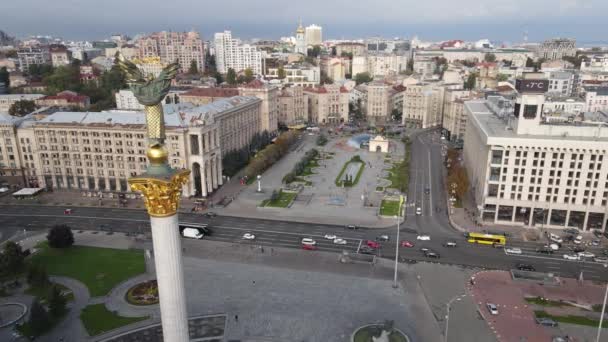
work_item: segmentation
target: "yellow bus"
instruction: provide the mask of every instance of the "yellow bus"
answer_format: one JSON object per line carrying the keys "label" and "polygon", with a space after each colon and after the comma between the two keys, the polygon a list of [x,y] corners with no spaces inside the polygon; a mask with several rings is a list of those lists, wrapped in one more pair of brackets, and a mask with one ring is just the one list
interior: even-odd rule
{"label": "yellow bus", "polygon": [[502,235],[498,235],[481,233],[475,233],[473,232],[468,234],[467,239],[469,243],[485,244],[492,245],[498,247],[506,245],[506,237]]}

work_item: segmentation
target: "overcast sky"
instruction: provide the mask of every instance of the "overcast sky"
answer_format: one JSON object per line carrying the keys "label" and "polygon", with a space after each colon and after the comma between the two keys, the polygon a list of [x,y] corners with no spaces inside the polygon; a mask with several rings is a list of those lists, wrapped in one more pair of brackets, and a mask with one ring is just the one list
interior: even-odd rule
{"label": "overcast sky", "polygon": [[306,26],[313,23],[323,26],[324,38],[353,38],[379,35],[387,37],[410,37],[415,35],[428,40],[457,39],[473,40],[484,38],[496,41],[520,42],[526,29],[529,33],[529,41],[536,41],[552,37],[574,37],[581,41],[608,41],[608,21],[604,18],[608,10],[608,0],[388,0],[218,0],[2,0],[0,11],[0,29],[22,38],[30,35],[45,34],[71,39],[105,39],[112,33],[134,34],[165,30],[180,31],[194,29],[200,31],[207,40],[216,32],[231,28],[233,35],[244,38],[276,38],[292,35],[300,16]]}

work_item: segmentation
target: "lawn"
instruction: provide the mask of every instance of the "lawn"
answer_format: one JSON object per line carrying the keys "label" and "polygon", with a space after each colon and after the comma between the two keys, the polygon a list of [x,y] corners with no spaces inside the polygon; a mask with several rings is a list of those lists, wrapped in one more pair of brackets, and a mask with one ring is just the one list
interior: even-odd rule
{"label": "lawn", "polygon": [[382,200],[381,204],[380,213],[381,216],[394,216],[398,215],[400,201],[398,200]]}
{"label": "lawn", "polygon": [[[587,326],[597,327],[599,323],[599,320],[591,319],[584,316],[576,316],[572,315],[564,316],[558,316],[549,314],[542,310],[534,310],[536,317],[547,317],[559,322]],[[608,321],[606,318],[601,326],[604,328],[608,328]]]}
{"label": "lawn", "polygon": [[[355,160],[354,156],[352,159],[346,162],[338,175],[335,180],[335,185],[339,187],[350,187],[355,186],[358,182],[362,174],[365,164],[365,163],[361,161]],[[359,169],[354,180],[353,179],[352,183],[348,182],[343,182],[342,179],[343,174],[345,173],[347,168],[350,163],[359,163]]]}
{"label": "lawn", "polygon": [[554,306],[552,307],[568,306],[568,304],[566,303],[540,298],[542,297],[526,297],[524,298],[526,302],[538,305],[545,306]]}
{"label": "lawn", "polygon": [[95,336],[114,329],[150,318],[149,316],[139,317],[125,317],[119,316],[107,310],[104,304],[96,304],[85,307],[80,314],[80,318],[89,336]]}
{"label": "lawn", "polygon": [[281,191],[279,194],[278,199],[274,201],[272,201],[269,199],[263,201],[261,205],[263,207],[270,207],[287,208],[292,201],[294,200],[297,194],[296,193],[286,192]]}
{"label": "lawn", "polygon": [[50,297],[53,285],[57,286],[60,291],[65,294],[66,301],[74,301],[74,295],[72,291],[68,288],[60,284],[56,283],[52,283],[52,284],[46,287],[29,287],[24,293],[40,298],[41,302],[47,302],[49,297]]}
{"label": "lawn", "polygon": [[408,173],[409,165],[407,161],[401,161],[403,162],[393,164],[392,168],[389,170],[390,174],[389,173],[388,179],[391,183],[390,188],[395,188],[404,193],[407,192],[409,177]]}
{"label": "lawn", "polygon": [[33,255],[31,262],[42,264],[49,274],[53,275],[70,277],[79,280],[87,286],[92,297],[105,295],[117,284],[137,275],[145,272],[145,263],[142,251],[125,250],[91,247],[75,246],[65,249],[50,248],[47,244],[42,244],[40,251]]}

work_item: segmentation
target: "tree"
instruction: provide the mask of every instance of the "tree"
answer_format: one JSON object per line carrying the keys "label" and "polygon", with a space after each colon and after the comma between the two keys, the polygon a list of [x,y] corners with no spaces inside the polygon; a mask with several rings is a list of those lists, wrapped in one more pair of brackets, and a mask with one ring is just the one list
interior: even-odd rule
{"label": "tree", "polygon": [[193,59],[190,64],[189,71],[188,69],[188,74],[194,75],[199,73],[197,61]]}
{"label": "tree", "polygon": [[320,77],[320,81],[321,85],[328,84],[333,84],[333,79],[328,76],[326,72],[322,71],[321,72]]}
{"label": "tree", "polygon": [[34,101],[30,100],[21,100],[14,102],[9,108],[9,114],[15,116],[20,116],[20,117],[28,114],[36,110],[38,108],[37,107]]}
{"label": "tree", "polygon": [[219,85],[223,83],[224,81],[222,74],[216,71],[213,75],[213,76],[216,80],[216,84]]}
{"label": "tree", "polygon": [[48,301],[49,303],[49,313],[54,317],[59,317],[66,312],[66,307],[67,301],[65,297],[56,285],[53,285],[50,294]]}
{"label": "tree", "polygon": [[467,79],[464,83],[464,89],[469,90],[471,90],[475,88],[476,81],[477,75],[474,73],[470,73]]}
{"label": "tree", "polygon": [[351,52],[342,51],[341,53],[341,57],[347,57],[351,59],[353,58],[353,53]]}
{"label": "tree", "polygon": [[280,194],[277,190],[273,190],[272,194],[271,195],[270,201],[273,202],[277,201],[279,198]]}
{"label": "tree", "polygon": [[355,80],[357,85],[364,83],[368,83],[372,81],[373,79],[371,76],[368,72],[362,72],[364,73],[359,73],[355,75]]}
{"label": "tree", "polygon": [[231,85],[236,85],[237,83],[237,76],[235,70],[231,68],[229,68],[227,72],[226,79],[227,83]]}
{"label": "tree", "polygon": [[48,75],[52,74],[53,70],[52,66],[48,64],[31,64],[33,65],[29,65],[27,73],[31,76],[37,77],[41,77],[42,78]]}
{"label": "tree", "polygon": [[321,52],[321,47],[320,45],[316,45],[311,48],[307,49],[307,54],[309,57],[313,57],[315,58],[319,56]]}
{"label": "tree", "polygon": [[402,111],[397,108],[394,108],[391,113],[391,116],[393,120],[397,122],[401,122],[402,118]]}
{"label": "tree", "polygon": [[509,79],[509,75],[503,74],[498,74],[497,77],[497,81],[499,82],[503,82],[508,80]]}
{"label": "tree", "polygon": [[80,82],[80,69],[78,65],[67,65],[55,68],[53,72],[43,78],[43,84],[47,87],[47,91],[52,94],[67,90],[78,92],[83,88]]}
{"label": "tree", "polygon": [[489,62],[495,62],[496,60],[496,55],[495,55],[492,53],[486,53],[484,57],[484,61]]}
{"label": "tree", "polygon": [[50,282],[47,271],[43,266],[39,264],[33,263],[28,268],[26,279],[28,283],[31,287],[38,288],[45,288]]}
{"label": "tree", "polygon": [[48,241],[50,246],[54,248],[66,248],[72,246],[74,242],[73,234],[70,227],[66,225],[56,225],[52,227],[47,236]]}
{"label": "tree", "polygon": [[244,75],[246,84],[247,83],[252,81],[255,79],[254,74],[251,68],[248,68],[244,70]]}
{"label": "tree", "polygon": [[[569,62],[573,64],[576,69],[580,69],[580,67],[584,59],[585,60],[586,58],[587,57],[581,54],[577,54],[576,56],[563,56],[562,59]],[[0,81],[1,83],[1,78]]]}
{"label": "tree", "polygon": [[0,254],[0,272],[5,274],[14,275],[18,273],[22,270],[25,256],[20,245],[12,241],[8,241],[4,246],[2,254]]}
{"label": "tree", "polygon": [[413,73],[414,69],[414,63],[413,58],[409,58],[406,65],[406,72]]}
{"label": "tree", "polygon": [[45,332],[49,328],[51,323],[48,313],[40,303],[37,297],[33,302],[30,308],[30,318],[28,323],[35,335],[39,335]]}
{"label": "tree", "polygon": [[285,79],[286,77],[286,73],[283,67],[281,65],[278,69],[278,78],[281,79]]}
{"label": "tree", "polygon": [[5,88],[8,89],[10,88],[10,75],[6,67],[2,67],[1,69],[0,67],[0,83],[5,83],[3,84],[7,87]]}

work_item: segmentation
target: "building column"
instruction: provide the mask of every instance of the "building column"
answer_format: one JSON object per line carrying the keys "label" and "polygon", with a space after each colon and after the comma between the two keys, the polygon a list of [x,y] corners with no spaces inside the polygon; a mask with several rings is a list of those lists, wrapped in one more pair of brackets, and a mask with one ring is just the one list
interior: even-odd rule
{"label": "building column", "polygon": [[106,170],[104,178],[105,178],[105,190],[107,191],[111,191],[110,183],[108,174],[107,170]]}
{"label": "building column", "polygon": [[516,207],[514,204],[513,209],[511,222],[514,223],[515,221],[515,217],[517,209],[517,205]]}
{"label": "building column", "polygon": [[583,225],[583,231],[587,231],[588,229],[587,230],[587,225],[589,213],[589,211],[586,211],[585,214]]}
{"label": "building column", "polygon": [[99,179],[97,175],[94,175],[94,190],[97,191],[99,190]]}
{"label": "building column", "polygon": [[64,173],[62,176],[63,183],[63,187],[64,189],[68,189],[69,188],[67,180],[67,177]]}
{"label": "building column", "polygon": [[[572,211],[568,210],[567,211],[565,221],[565,222],[564,226],[566,227],[570,226],[569,225],[570,212]],[[584,230],[584,229],[585,228],[581,229]]]}
{"label": "building column", "polygon": [[216,172],[218,179],[218,186],[219,186],[223,185],[222,166],[221,159],[218,155],[216,158]]}
{"label": "building column", "polygon": [[545,218],[544,225],[550,225],[551,220],[552,210],[550,207],[547,212],[547,217]]}
{"label": "building column", "polygon": [[210,172],[212,185],[212,189],[215,190],[217,189],[217,176],[216,163],[215,159],[211,159]]}
{"label": "building column", "polygon": [[80,190],[80,187],[78,181],[78,176],[74,175],[73,178],[74,189],[76,189]]}
{"label": "building column", "polygon": [[208,160],[205,164],[204,169],[205,177],[203,181],[204,181],[207,194],[207,195],[213,191],[212,185],[210,177],[211,177],[209,161]]}
{"label": "building column", "polygon": [[[492,223],[496,223],[496,222],[498,218],[498,214],[500,206],[498,205],[496,205],[496,208],[494,216],[494,222]],[[483,219],[482,217],[482,221],[483,223]]]}
{"label": "building column", "polygon": [[58,189],[58,185],[56,180],[56,176],[54,175],[51,177],[52,181],[53,189]]}
{"label": "building column", "polygon": [[535,208],[533,207],[531,207],[530,214],[528,220],[527,228],[528,227],[533,227],[534,225],[533,219],[534,215],[534,212]]}

